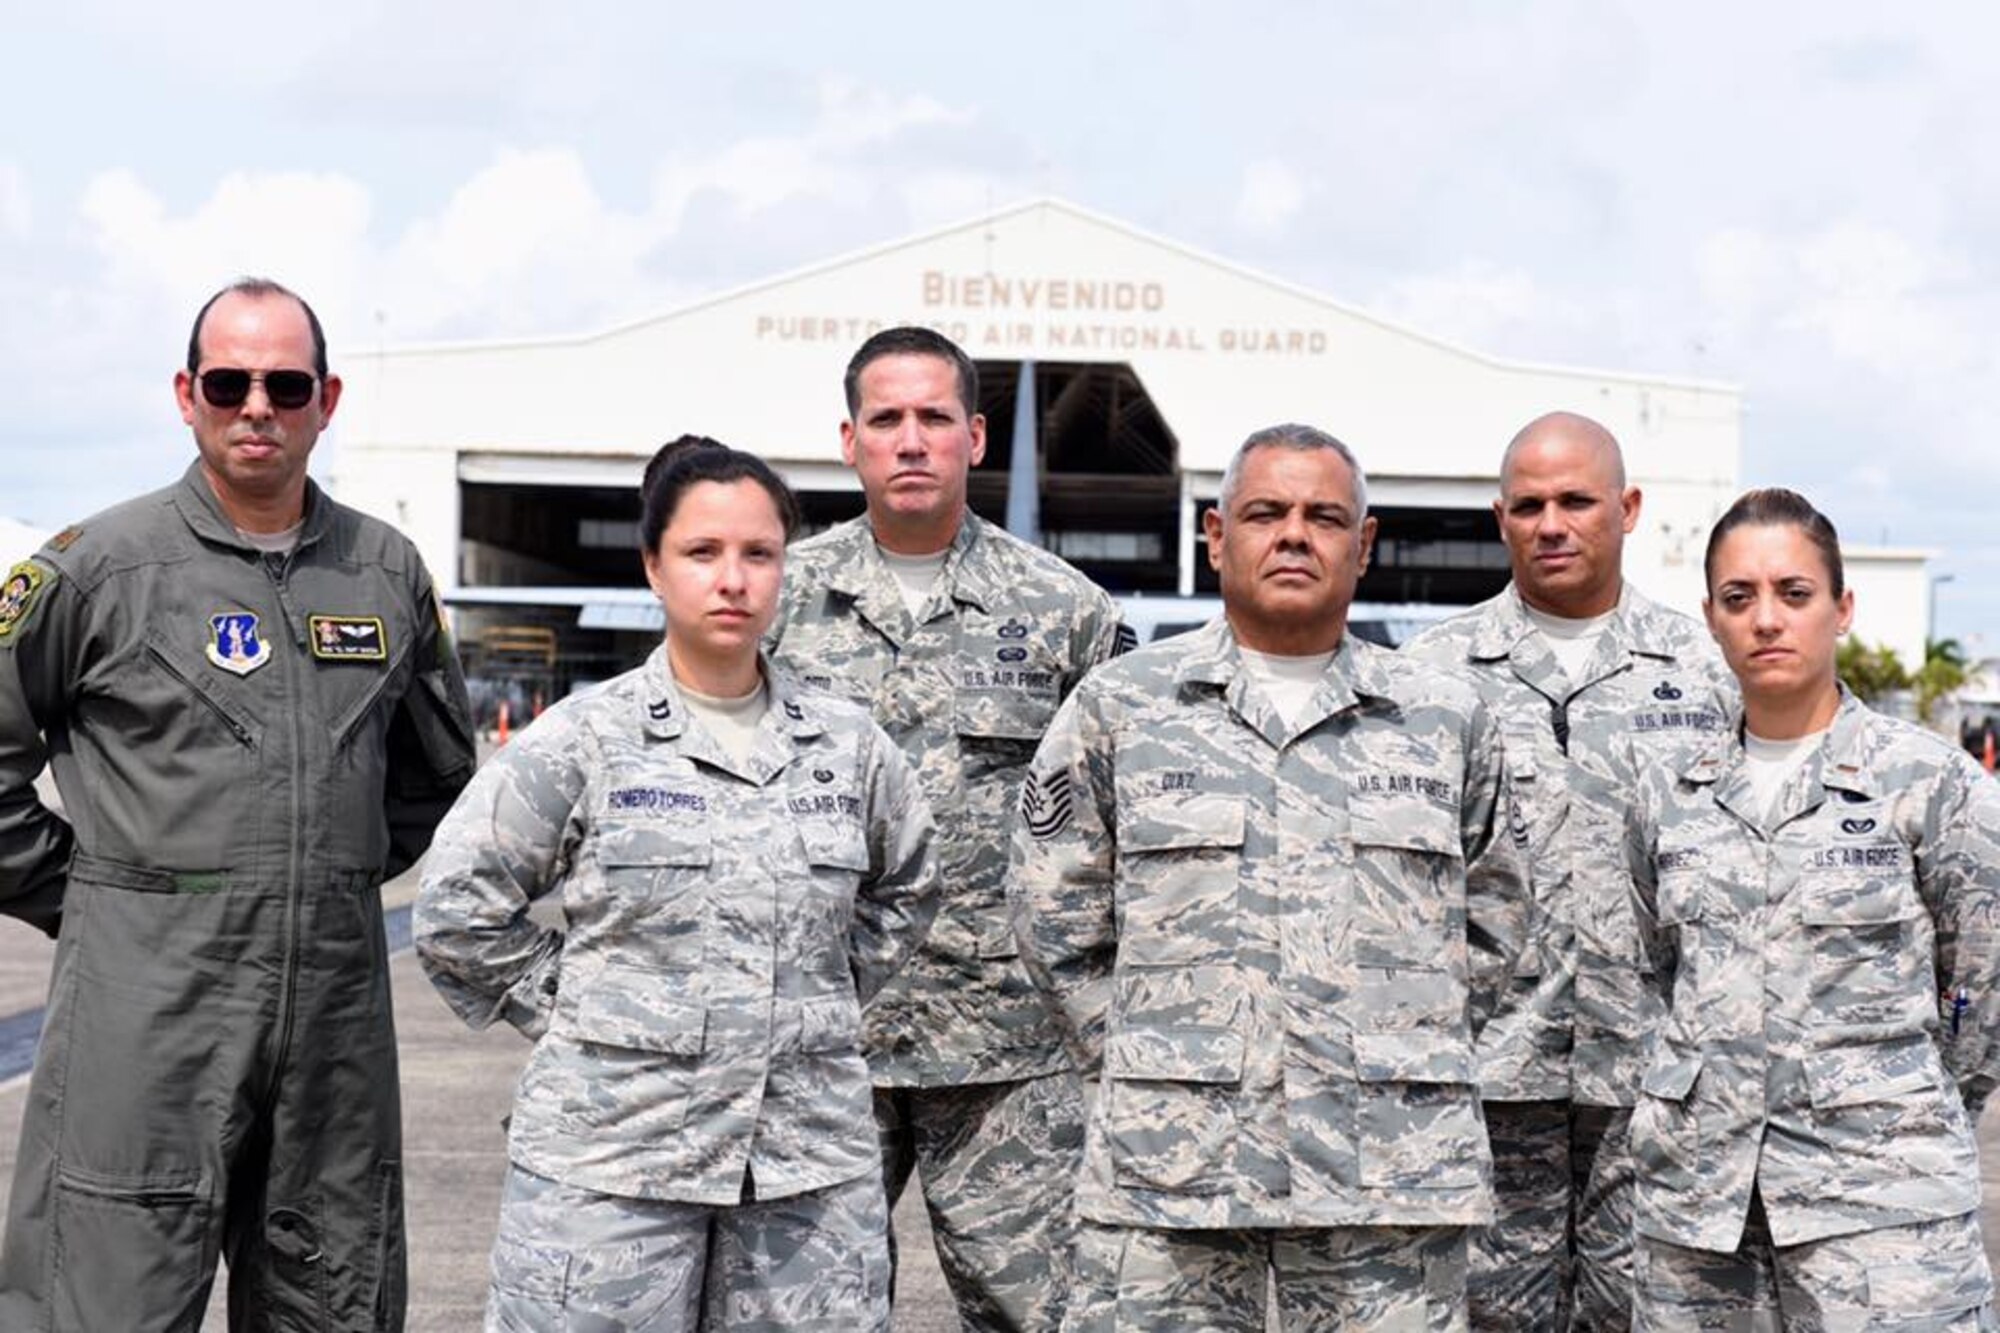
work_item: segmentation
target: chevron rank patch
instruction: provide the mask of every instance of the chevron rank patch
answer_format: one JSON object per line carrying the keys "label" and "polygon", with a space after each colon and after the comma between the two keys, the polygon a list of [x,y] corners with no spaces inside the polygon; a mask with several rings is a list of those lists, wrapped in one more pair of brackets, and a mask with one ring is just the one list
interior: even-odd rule
{"label": "chevron rank patch", "polygon": [[1046,840],[1061,832],[1071,821],[1073,810],[1070,778],[1066,768],[1059,768],[1048,775],[1032,770],[1024,782],[1020,802],[1021,817],[1030,834],[1038,840]]}
{"label": "chevron rank patch", "polygon": [[321,660],[378,662],[387,661],[388,651],[384,624],[378,617],[314,614],[309,617],[309,640],[313,656]]}
{"label": "chevron rank patch", "polygon": [[0,586],[0,641],[10,637],[16,626],[24,620],[49,578],[48,572],[32,562],[23,561],[12,568]]}

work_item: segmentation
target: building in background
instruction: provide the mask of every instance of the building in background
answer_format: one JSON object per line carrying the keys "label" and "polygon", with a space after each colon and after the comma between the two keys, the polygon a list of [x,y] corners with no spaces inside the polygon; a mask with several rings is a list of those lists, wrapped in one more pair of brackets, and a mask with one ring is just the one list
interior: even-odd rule
{"label": "building in background", "polygon": [[[933,326],[958,342],[979,362],[989,450],[970,491],[977,511],[1043,543],[1118,593],[1174,599],[1216,591],[1197,537],[1229,454],[1253,428],[1288,419],[1309,422],[1346,440],[1363,460],[1381,535],[1360,597],[1394,620],[1480,600],[1505,584],[1508,566],[1490,510],[1501,447],[1530,417],[1561,407],[1599,419],[1618,436],[1647,502],[1625,558],[1630,577],[1669,604],[1698,611],[1705,533],[1738,491],[1743,400],[1733,385],[1496,360],[1061,202],[1047,199],[847,257],[600,333],[526,341],[395,348],[344,358],[337,489],[344,501],[393,521],[414,538],[442,584],[475,673],[527,672],[531,691],[556,691],[629,665],[657,640],[658,622],[634,555],[639,469],[662,440],[698,432],[768,457],[799,491],[809,524],[820,527],[861,512],[861,493],[839,457],[840,380],[847,357],[868,334],[899,322]],[[1923,557],[1897,553],[1876,562],[1855,551],[1862,634],[1922,660]]]}

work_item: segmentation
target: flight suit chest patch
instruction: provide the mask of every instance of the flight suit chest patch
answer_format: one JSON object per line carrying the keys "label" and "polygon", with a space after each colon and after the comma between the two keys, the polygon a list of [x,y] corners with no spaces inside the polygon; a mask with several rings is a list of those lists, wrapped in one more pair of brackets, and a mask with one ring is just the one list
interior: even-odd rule
{"label": "flight suit chest patch", "polygon": [[308,639],[313,657],[323,661],[360,662],[385,662],[389,656],[385,625],[379,617],[338,615],[317,613],[308,617],[309,632]]}
{"label": "flight suit chest patch", "polygon": [[208,633],[204,653],[211,664],[238,676],[246,676],[266,664],[272,655],[272,645],[261,636],[258,614],[246,611],[235,610],[215,613],[208,618]]}

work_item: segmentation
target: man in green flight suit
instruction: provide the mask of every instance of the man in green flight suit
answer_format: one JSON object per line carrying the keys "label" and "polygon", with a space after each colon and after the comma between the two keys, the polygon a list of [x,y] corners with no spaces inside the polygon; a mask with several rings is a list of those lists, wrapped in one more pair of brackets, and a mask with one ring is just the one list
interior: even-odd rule
{"label": "man in green flight suit", "polygon": [[[230,1328],[401,1329],[405,1300],[399,1094],[379,885],[414,862],[474,766],[469,707],[429,576],[410,541],[386,525],[335,503],[307,478],[308,456],[341,396],[318,320],[300,297],[265,279],[244,279],[215,295],[197,316],[175,394],[200,455],[178,483],[70,527],[7,576],[26,590],[0,603],[0,910],[59,937],[47,1017],[29,1096],[0,1264],[0,1326],[10,1330],[192,1329],[200,1323],[219,1256],[228,1260]],[[44,807],[31,783],[51,763],[66,814]]]}

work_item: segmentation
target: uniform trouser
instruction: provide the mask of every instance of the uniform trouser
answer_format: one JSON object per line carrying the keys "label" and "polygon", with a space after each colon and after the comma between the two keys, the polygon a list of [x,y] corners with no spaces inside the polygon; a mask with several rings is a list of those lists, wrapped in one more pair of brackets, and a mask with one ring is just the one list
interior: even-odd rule
{"label": "uniform trouser", "polygon": [[[230,1330],[370,1333],[404,1326],[405,1264],[397,1062],[378,892],[360,878],[307,896],[294,923],[282,897],[233,886],[198,894],[117,885],[115,873],[81,864],[71,873],[45,1025],[27,1103],[0,1264],[0,1328],[12,1333],[178,1333],[199,1328],[219,1257],[228,1260]],[[295,965],[284,966],[291,940],[298,941]]]}
{"label": "uniform trouser", "polygon": [[1730,1254],[1690,1249],[1642,1235],[1636,1239],[1634,1328],[1643,1333],[1847,1333],[1851,1330],[1896,1330],[1900,1333],[1970,1333],[1998,1328],[1991,1306],[1993,1287],[1977,1213],[1891,1227],[1782,1247],[1773,1246],[1760,1204],[1754,1202],[1740,1247]]}
{"label": "uniform trouser", "polygon": [[1077,1237],[1077,1280],[1063,1328],[1071,1333],[1266,1333],[1268,1292],[1275,1287],[1279,1327],[1289,1333],[1370,1330],[1374,1333],[1455,1333],[1466,1328],[1467,1235],[1462,1227],[1361,1227],[1259,1230],[1175,1230],[1109,1226],[1083,1221]]}
{"label": "uniform trouser", "polygon": [[1525,1329],[1612,1333],[1630,1328],[1633,1168],[1629,1147],[1629,1109],[1585,1106],[1563,1101],[1484,1102],[1494,1162],[1496,1221],[1473,1236],[1469,1290],[1470,1322],[1481,1333],[1513,1333]]}
{"label": "uniform trouser", "polygon": [[787,1197],[728,1205],[689,1204],[611,1196],[549,1180],[513,1166],[505,1189],[492,1259],[492,1281],[486,1320],[487,1333],[686,1333],[695,1330],[868,1332],[888,1329],[887,1211],[878,1177],[872,1175]]}
{"label": "uniform trouser", "polygon": [[1060,1326],[1073,1234],[1073,1191],[1082,1151],[1084,1108],[1080,1079],[1072,1071],[1019,1081],[943,1088],[877,1088],[874,1099],[887,1195],[893,1208],[915,1169],[924,1192],[936,1249],[965,1330],[1051,1330]]}

